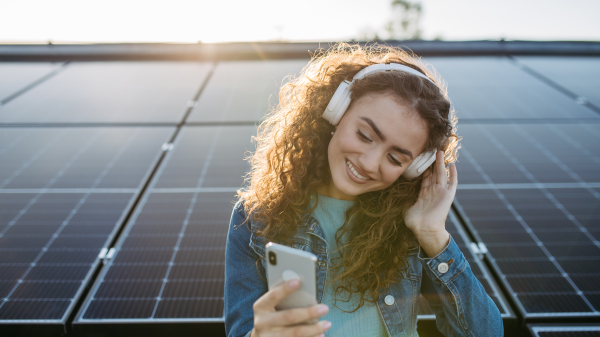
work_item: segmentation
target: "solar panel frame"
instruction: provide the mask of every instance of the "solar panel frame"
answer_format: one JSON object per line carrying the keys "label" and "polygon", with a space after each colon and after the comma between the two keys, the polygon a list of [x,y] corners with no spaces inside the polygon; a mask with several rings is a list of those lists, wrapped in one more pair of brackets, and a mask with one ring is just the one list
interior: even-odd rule
{"label": "solar panel frame", "polygon": [[[555,324],[526,324],[527,328],[533,337],[596,337],[600,336],[600,325],[598,324],[575,323],[571,324],[563,324],[557,323]],[[592,333],[590,335],[586,332]]]}
{"label": "solar panel frame", "polygon": [[[81,284],[71,298],[70,303],[65,309],[59,319],[6,319],[0,320],[0,330],[8,332],[23,326],[39,326],[39,333],[49,333],[55,331],[64,330],[66,322],[77,305],[80,297],[84,292],[87,284],[92,280],[93,275],[101,263],[98,253],[95,253],[94,261],[87,267],[87,272],[81,282]],[[135,189],[124,189],[124,193],[131,194],[117,221],[113,224],[112,229],[108,235],[104,235],[102,247],[105,247],[114,240],[125,219],[132,209],[146,182],[151,175],[162,154],[161,148],[157,148],[154,157],[147,163],[149,164]],[[99,195],[98,193],[90,192],[90,188],[81,188],[79,189],[66,189],[66,191],[59,189],[43,189],[42,195],[55,194],[60,196],[69,193],[83,194],[86,189],[91,195]],[[35,189],[29,191],[26,189],[0,189],[0,193],[5,194],[23,193],[30,194],[37,193]],[[169,127],[154,128],[155,129],[162,129],[165,137],[164,140],[160,140],[159,143],[168,139],[175,128]],[[100,189],[100,194],[109,193],[115,190],[107,189]],[[2,228],[5,231],[8,227]],[[57,330],[57,326],[61,328]]]}

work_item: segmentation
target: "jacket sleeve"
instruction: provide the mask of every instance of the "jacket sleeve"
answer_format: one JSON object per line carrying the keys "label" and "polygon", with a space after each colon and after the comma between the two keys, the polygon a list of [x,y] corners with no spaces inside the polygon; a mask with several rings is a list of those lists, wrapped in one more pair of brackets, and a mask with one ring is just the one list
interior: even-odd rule
{"label": "jacket sleeve", "polygon": [[[496,305],[486,292],[482,285],[473,273],[468,262],[450,234],[450,240],[448,244],[439,254],[432,258],[428,258],[420,246],[418,257],[422,264],[423,270],[421,288],[421,292],[435,313],[437,328],[446,336],[504,336],[502,317]],[[437,269],[441,263],[446,263],[449,267],[443,274],[444,268]]]}
{"label": "jacket sleeve", "polygon": [[252,250],[249,244],[251,235],[249,223],[243,223],[246,218],[242,202],[238,201],[234,207],[231,218],[228,231],[225,254],[225,277],[224,300],[224,317],[226,336],[233,337],[249,336],[253,326],[253,303],[268,291],[264,268],[259,261],[261,257]]}

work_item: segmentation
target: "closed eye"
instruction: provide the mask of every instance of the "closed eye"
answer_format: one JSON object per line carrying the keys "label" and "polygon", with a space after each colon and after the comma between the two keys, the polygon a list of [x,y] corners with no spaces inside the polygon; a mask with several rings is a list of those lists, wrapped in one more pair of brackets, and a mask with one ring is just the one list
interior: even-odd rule
{"label": "closed eye", "polygon": [[391,155],[389,155],[390,161],[395,164],[401,167],[402,167],[401,163],[397,160]]}
{"label": "closed eye", "polygon": [[370,139],[359,130],[356,131],[358,132],[356,132],[362,140],[368,143],[372,142],[372,140]]}
{"label": "closed eye", "polygon": [[[371,143],[373,141],[370,139],[359,130],[357,130],[357,134],[361,140],[367,143]],[[402,167],[402,165],[395,157],[390,154],[388,157],[389,157],[390,162],[391,162],[396,165]]]}

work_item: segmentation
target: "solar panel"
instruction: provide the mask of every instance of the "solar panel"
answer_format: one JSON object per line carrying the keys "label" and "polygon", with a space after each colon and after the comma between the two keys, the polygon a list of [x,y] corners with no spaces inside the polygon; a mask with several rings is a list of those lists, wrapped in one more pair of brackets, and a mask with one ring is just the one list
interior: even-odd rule
{"label": "solar panel", "polygon": [[36,63],[14,62],[4,62],[0,64],[0,103],[16,93],[44,77],[50,74],[60,66],[60,64],[54,63]]}
{"label": "solar panel", "polygon": [[[600,58],[596,57],[517,57],[518,62],[525,65],[575,94],[585,98],[600,108],[600,93],[598,89],[600,86]],[[581,103],[585,102],[580,100]]]}
{"label": "solar panel", "polygon": [[537,324],[528,324],[527,327],[533,337],[600,337],[600,326],[596,324],[543,324],[545,325]]}
{"label": "solar panel", "polygon": [[560,93],[555,89],[520,69],[504,57],[468,57],[452,58],[433,57],[425,59],[438,71],[448,84],[449,95],[457,112],[458,118],[489,119],[523,119],[574,118],[596,118],[600,117],[597,113],[577,104],[574,100]]}
{"label": "solar panel", "polygon": [[0,123],[72,123],[153,122],[176,123],[180,122],[188,106],[203,82],[211,67],[210,63],[188,62],[80,62],[70,64],[61,72],[11,101],[0,109]]}
{"label": "solar panel", "polygon": [[505,285],[525,317],[576,316],[598,316],[600,307],[598,268],[600,257],[599,229],[596,224],[600,218],[600,147],[598,142],[600,125],[592,124],[578,125],[525,125],[463,126],[463,147],[459,164],[459,180],[468,182],[459,186],[455,205],[463,218],[487,247],[490,260],[499,273]]}
{"label": "solar panel", "polygon": [[48,323],[63,324],[98,264],[98,254],[111,240],[159,157],[161,146],[173,132],[173,128],[2,128],[0,153],[0,324],[34,323]]}
{"label": "solar panel", "polygon": [[301,60],[240,61],[220,62],[217,66],[197,105],[190,115],[188,122],[252,122],[260,120],[269,108],[278,105],[278,93],[284,79],[288,75],[298,75],[309,60]]}
{"label": "solar panel", "polygon": [[236,190],[242,186],[242,177],[250,168],[243,159],[245,150],[253,150],[250,139],[256,132],[255,126],[230,126],[226,127],[184,127],[175,142],[173,150],[168,154],[116,245],[116,254],[98,278],[74,323],[83,325],[122,322],[171,322],[175,321],[222,322],[225,242]]}

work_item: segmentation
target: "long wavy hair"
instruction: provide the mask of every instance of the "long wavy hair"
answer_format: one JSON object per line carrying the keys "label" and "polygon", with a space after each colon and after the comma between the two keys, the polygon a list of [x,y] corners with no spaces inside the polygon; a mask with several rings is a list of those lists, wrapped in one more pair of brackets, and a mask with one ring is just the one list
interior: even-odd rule
{"label": "long wavy hair", "polygon": [[[433,68],[429,69],[416,55],[396,47],[375,44],[366,46],[355,44],[339,43],[329,49],[314,54],[297,78],[291,78],[280,90],[279,104],[270,111],[261,122],[258,129],[255,152],[247,158],[252,168],[245,178],[247,188],[238,191],[238,197],[243,200],[246,214],[262,224],[256,234],[272,241],[291,245],[291,239],[305,215],[314,211],[316,205],[309,209],[310,195],[317,195],[317,187],[330,184],[331,176],[328,159],[328,147],[334,127],[321,116],[340,83],[345,80],[351,81],[356,73],[367,66],[380,63],[400,63],[425,74],[435,82],[437,86],[427,80],[401,71],[379,72],[354,82],[351,91],[351,101],[355,102],[366,94],[374,92],[389,92],[416,111],[427,124],[428,136],[423,152],[438,149],[444,151],[444,164],[457,160],[458,138],[456,131],[457,120],[448,97],[445,83]],[[334,237],[340,249],[340,262],[335,268],[343,268],[343,272],[328,282],[340,282],[335,296],[343,291],[361,295],[358,305],[352,312],[363,306],[365,301],[375,303],[381,293],[400,280],[402,271],[408,267],[407,256],[411,241],[416,242],[414,234],[404,223],[404,214],[417,200],[423,176],[410,180],[401,176],[388,188],[359,195],[354,204],[346,213],[345,221]],[[429,168],[425,174],[433,174]]]}

